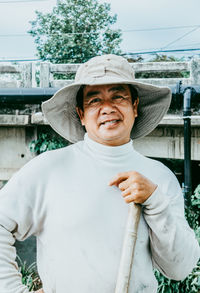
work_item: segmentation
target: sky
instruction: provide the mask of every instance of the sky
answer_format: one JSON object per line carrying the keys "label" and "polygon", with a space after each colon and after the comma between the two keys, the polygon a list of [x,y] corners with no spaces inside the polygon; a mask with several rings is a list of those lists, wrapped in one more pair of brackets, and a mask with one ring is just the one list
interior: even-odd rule
{"label": "sky", "polygon": [[[111,5],[112,14],[116,13],[118,17],[117,23],[114,26],[114,28],[120,28],[123,33],[123,40],[121,47],[123,53],[131,53],[145,52],[159,50],[166,50],[200,48],[200,19],[199,15],[200,7],[200,1],[198,0],[143,0],[107,0]],[[56,0],[0,0],[0,60],[20,60],[37,58],[36,53],[36,49],[33,38],[26,33],[31,28],[30,21],[35,19],[35,10],[49,13],[56,4]],[[200,54],[200,51],[195,51],[176,53],[169,53],[180,57],[184,56],[187,58],[193,55]],[[98,0],[105,3],[105,0]]]}

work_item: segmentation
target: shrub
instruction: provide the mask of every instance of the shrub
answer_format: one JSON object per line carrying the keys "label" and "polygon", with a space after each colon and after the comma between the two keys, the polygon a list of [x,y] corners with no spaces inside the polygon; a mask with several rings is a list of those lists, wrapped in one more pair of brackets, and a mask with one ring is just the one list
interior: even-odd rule
{"label": "shrub", "polygon": [[[191,293],[200,292],[200,259],[196,266],[186,279],[182,281],[177,281],[171,280],[165,277],[159,272],[156,269],[155,273],[158,283],[158,289],[157,293]],[[198,185],[194,192],[194,193],[191,197],[191,204],[185,208],[185,215],[188,222],[190,226],[194,231],[200,245],[200,220],[199,222],[200,216],[200,185]]]}
{"label": "shrub", "polygon": [[33,140],[29,145],[30,150],[31,152],[35,152],[37,155],[46,151],[51,150],[57,149],[68,145],[68,143],[64,138],[60,137],[54,136],[48,133],[41,133],[38,138],[37,140]]}
{"label": "shrub", "polygon": [[19,265],[19,272],[21,273],[22,277],[22,283],[28,287],[29,291],[36,290],[38,290],[40,287],[41,289],[41,281],[39,277],[37,272],[36,263],[32,263],[32,264],[28,266],[25,260],[23,263],[22,260],[17,255],[17,261]]}

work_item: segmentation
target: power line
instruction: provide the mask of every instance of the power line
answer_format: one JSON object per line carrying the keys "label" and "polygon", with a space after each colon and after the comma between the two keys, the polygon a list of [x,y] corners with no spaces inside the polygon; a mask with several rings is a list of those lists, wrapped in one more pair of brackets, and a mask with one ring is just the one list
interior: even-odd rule
{"label": "power line", "polygon": [[[150,51],[132,52],[126,52],[120,55],[124,56],[127,55],[125,56],[131,55],[129,56],[136,55],[146,55],[150,54],[165,53],[172,53],[176,52],[177,53],[182,52],[199,51],[200,51],[200,48],[193,48],[189,49],[181,49],[163,50],[156,50]],[[0,62],[15,62],[38,61],[47,61],[51,60],[49,58],[45,59],[41,60],[43,59],[29,58],[31,59],[1,59]],[[59,60],[59,58],[53,58],[51,59],[58,60]]]}
{"label": "power line", "polygon": [[25,62],[29,61],[27,62],[38,61],[45,61],[49,59],[44,60],[40,59],[36,59],[32,58],[28,59],[14,59],[10,58],[12,59],[0,59],[0,62]]}
{"label": "power line", "polygon": [[25,34],[0,34],[0,37],[33,37],[31,35]]}
{"label": "power line", "polygon": [[[155,31],[166,30],[177,29],[194,28],[194,30],[200,28],[200,23],[199,25],[187,26],[182,26],[164,27],[156,28],[140,29],[122,30],[120,31],[123,33],[132,32],[136,32]],[[94,31],[92,32],[76,32],[64,33],[44,34],[41,35],[45,36],[51,36],[56,35],[54,36],[73,35],[84,35],[97,34],[99,33]],[[0,37],[27,37],[31,35],[29,35],[24,33],[20,33],[18,34],[0,34]],[[49,1],[47,0],[30,0],[24,1],[26,0],[22,0],[13,2],[24,2],[41,1]],[[4,3],[2,2],[0,2],[0,3]]]}
{"label": "power line", "polygon": [[12,1],[0,1],[0,4],[4,4],[15,3],[21,3],[24,2],[22,3],[28,2],[26,3],[31,2],[37,2],[35,1],[40,2],[45,2],[50,0],[22,0],[14,1],[10,0]]}
{"label": "power line", "polygon": [[[84,32],[80,33],[76,32],[70,33],[54,33],[50,34],[44,33],[46,34],[41,34],[41,36],[61,36],[76,35],[84,35],[99,34],[99,32],[95,32],[97,31],[93,32]],[[1,34],[0,37],[35,37],[27,34]],[[109,32],[104,31],[104,32],[109,33]],[[102,31],[101,34],[103,33]],[[112,33],[111,31],[110,33]]]}
{"label": "power line", "polygon": [[121,54],[124,55],[145,55],[150,54],[165,53],[180,52],[198,51],[200,51],[200,48],[192,48],[188,49],[179,49],[163,50],[157,50],[149,51],[133,52],[128,52]]}
{"label": "power line", "polygon": [[186,33],[180,37],[169,43],[160,49],[164,49],[168,47],[173,44],[182,39],[186,36],[192,33],[200,28],[200,26],[198,27],[197,27]]}
{"label": "power line", "polygon": [[[200,43],[200,42],[191,42],[189,43],[180,45],[183,47],[180,49],[184,50],[182,49],[190,50],[190,48],[193,49],[195,49],[191,47],[196,47],[198,45],[199,47]],[[165,49],[163,48],[157,48],[153,47],[155,48],[149,48],[147,49],[143,48],[139,48],[138,50],[139,52],[154,51],[152,52],[157,51],[161,51]],[[130,51],[135,51],[135,49],[132,49],[128,51],[132,52]],[[179,50],[178,47],[177,50]],[[176,49],[175,47],[174,49]]]}
{"label": "power line", "polygon": [[125,30],[122,32],[136,32],[151,31],[169,30],[179,29],[192,28],[199,27],[200,25],[189,25],[187,26],[179,26],[163,27],[153,28],[139,29],[135,29]]}
{"label": "power line", "polygon": [[191,47],[198,45],[200,45],[200,42],[191,42],[189,43],[180,45],[183,47],[183,46],[188,48],[189,49],[188,45],[189,46],[193,46]]}

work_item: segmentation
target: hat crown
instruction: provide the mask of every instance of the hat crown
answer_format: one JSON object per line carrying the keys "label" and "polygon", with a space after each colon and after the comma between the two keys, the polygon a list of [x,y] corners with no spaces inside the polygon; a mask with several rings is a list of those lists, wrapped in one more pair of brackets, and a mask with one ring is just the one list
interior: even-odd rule
{"label": "hat crown", "polygon": [[76,83],[87,84],[93,83],[96,79],[108,76],[110,77],[127,80],[132,80],[135,78],[134,71],[131,66],[126,59],[123,58],[123,57],[110,54],[107,55],[99,56],[93,58],[80,66],[76,74],[75,81]]}

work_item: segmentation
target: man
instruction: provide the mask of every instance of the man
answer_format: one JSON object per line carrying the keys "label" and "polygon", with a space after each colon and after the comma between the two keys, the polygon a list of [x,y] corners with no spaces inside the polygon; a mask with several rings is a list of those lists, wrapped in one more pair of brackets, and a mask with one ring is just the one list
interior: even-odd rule
{"label": "man", "polygon": [[51,126],[61,135],[75,144],[59,150],[44,153],[31,161],[19,171],[1,191],[0,206],[0,293],[28,293],[27,288],[21,284],[20,276],[17,271],[13,246],[15,239],[23,240],[32,234],[37,236],[37,260],[38,268],[43,284],[43,289],[37,292],[54,293],[114,293],[118,271],[128,209],[128,203],[133,201],[142,205],[142,214],[139,225],[135,252],[130,279],[129,293],[155,293],[158,287],[153,272],[154,266],[171,279],[182,280],[189,274],[199,258],[199,247],[193,232],[189,227],[184,217],[184,207],[182,193],[176,178],[167,168],[157,161],[146,158],[134,150],[131,140],[146,135],[156,127],[169,107],[171,96],[169,89],[142,84],[134,80],[134,72],[126,60],[121,57],[113,55],[107,55],[94,58],[80,66],[73,84],[66,86],[55,94],[53,98],[43,104],[43,110]]}

